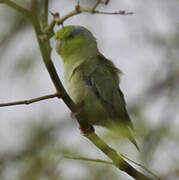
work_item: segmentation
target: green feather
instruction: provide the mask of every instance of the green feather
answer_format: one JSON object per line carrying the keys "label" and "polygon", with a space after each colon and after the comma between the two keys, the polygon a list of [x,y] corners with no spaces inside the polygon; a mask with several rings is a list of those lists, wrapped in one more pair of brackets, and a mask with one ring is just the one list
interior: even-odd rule
{"label": "green feather", "polygon": [[112,62],[104,57],[98,50],[96,41],[93,35],[85,28],[81,26],[66,26],[61,29],[55,34],[55,38],[57,41],[60,40],[60,46],[57,42],[56,50],[62,57],[63,62],[64,62],[65,80],[68,93],[75,103],[83,105],[83,110],[86,117],[86,121],[92,125],[100,125],[108,128],[113,130],[118,133],[128,138],[137,148],[139,150],[135,140],[131,134],[131,130],[133,130],[133,126],[127,111],[126,109],[126,105],[123,94],[119,87],[119,76],[120,70],[116,68]]}

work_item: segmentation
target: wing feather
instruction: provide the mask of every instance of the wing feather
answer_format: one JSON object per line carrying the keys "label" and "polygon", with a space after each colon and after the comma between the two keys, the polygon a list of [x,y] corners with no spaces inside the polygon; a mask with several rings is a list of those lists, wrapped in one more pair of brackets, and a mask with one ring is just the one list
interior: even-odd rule
{"label": "wing feather", "polygon": [[109,111],[111,118],[119,119],[120,123],[122,122],[124,123],[132,129],[133,129],[133,126],[131,122],[130,118],[126,109],[126,105],[123,94],[119,87],[119,83],[118,72],[120,72],[120,70],[116,68],[112,62],[104,57],[105,56],[100,55],[99,57],[98,55],[98,66],[89,74],[84,75],[84,79],[87,85],[90,86],[92,90],[101,103],[105,106],[107,111]]}

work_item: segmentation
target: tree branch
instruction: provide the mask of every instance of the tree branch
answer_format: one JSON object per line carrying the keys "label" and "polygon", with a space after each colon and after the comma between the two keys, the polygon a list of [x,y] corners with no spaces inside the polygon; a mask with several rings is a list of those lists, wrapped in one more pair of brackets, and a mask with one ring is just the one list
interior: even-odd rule
{"label": "tree branch", "polygon": [[111,165],[115,165],[111,162],[107,161],[98,159],[94,159],[82,157],[76,157],[64,156],[64,158],[76,160],[80,160],[93,162],[106,164]]}
{"label": "tree branch", "polygon": [[118,155],[116,151],[109,146],[101,139],[94,133],[86,136],[95,146],[96,146],[106,155],[111,159],[116,167],[121,170],[125,172],[132,177],[137,180],[151,180],[151,179],[147,177],[135,169],[128,163],[119,155]]}
{"label": "tree branch", "polygon": [[49,0],[45,0],[44,5],[44,12],[43,17],[44,15],[44,20],[46,23],[47,25],[48,21],[48,12]]}
{"label": "tree branch", "polygon": [[21,13],[27,17],[30,17],[30,11],[22,7],[16,3],[10,0],[0,0],[0,4],[5,4],[10,7],[16,10]]}
{"label": "tree branch", "polygon": [[126,156],[122,154],[120,154],[121,156],[122,157],[129,161],[142,168],[147,172],[152,175],[157,179],[160,180],[160,178],[148,169],[144,166],[139,163],[136,162],[130,159]]}
{"label": "tree branch", "polygon": [[[108,12],[95,10],[95,11],[92,12],[96,14],[109,15],[131,15],[135,13],[132,12],[127,12],[123,10],[116,11],[112,12]],[[85,12],[93,13],[89,10],[87,9],[81,9]]]}
{"label": "tree branch", "polygon": [[47,39],[46,40],[51,38],[54,34],[53,29],[55,25],[55,24],[59,25],[63,24],[64,21],[73,16],[83,13],[97,14],[108,15],[131,15],[135,13],[131,12],[127,12],[123,10],[112,12],[106,12],[95,10],[100,3],[102,2],[101,0],[97,0],[93,7],[91,8],[82,8],[78,3],[75,7],[75,9],[65,15],[61,18],[59,17],[59,13],[54,13],[50,12],[53,16],[53,18],[49,25],[45,28],[45,33],[48,35],[43,39]]}
{"label": "tree branch", "polygon": [[0,107],[10,106],[19,105],[25,105],[23,104],[27,105],[37,102],[44,100],[53,98],[57,97],[60,98],[60,94],[58,93],[54,93],[56,94],[52,94],[39,97],[27,100],[18,101],[5,103],[0,103]]}
{"label": "tree branch", "polygon": [[63,18],[56,18],[56,21],[58,25],[62,24],[65,20],[75,15],[77,15],[85,12],[87,13],[96,14],[111,15],[131,15],[135,13],[131,12],[127,12],[123,10],[112,12],[106,12],[95,10],[96,7],[95,6],[91,8],[82,8],[79,4],[77,5],[76,5],[75,9],[62,17]]}

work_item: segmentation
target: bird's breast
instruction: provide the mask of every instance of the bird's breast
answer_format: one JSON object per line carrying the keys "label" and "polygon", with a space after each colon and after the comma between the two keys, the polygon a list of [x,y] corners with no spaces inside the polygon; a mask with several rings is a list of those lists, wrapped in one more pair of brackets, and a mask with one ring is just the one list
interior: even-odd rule
{"label": "bird's breast", "polygon": [[83,73],[76,71],[71,78],[65,78],[67,91],[70,96],[75,103],[78,104],[82,104],[83,109],[89,122],[89,123],[93,124],[100,125],[106,124],[106,121],[108,121],[108,116],[110,115],[106,111],[104,107],[96,96],[94,92],[92,91],[91,87],[87,85],[82,74]]}

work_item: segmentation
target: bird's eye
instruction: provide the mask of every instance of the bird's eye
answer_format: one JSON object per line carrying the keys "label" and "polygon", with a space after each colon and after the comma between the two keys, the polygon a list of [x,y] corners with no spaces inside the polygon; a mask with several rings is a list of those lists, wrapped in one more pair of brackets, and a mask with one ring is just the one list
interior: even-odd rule
{"label": "bird's eye", "polygon": [[69,39],[70,39],[74,37],[74,34],[70,33],[72,34],[68,34],[70,35],[66,38]]}

